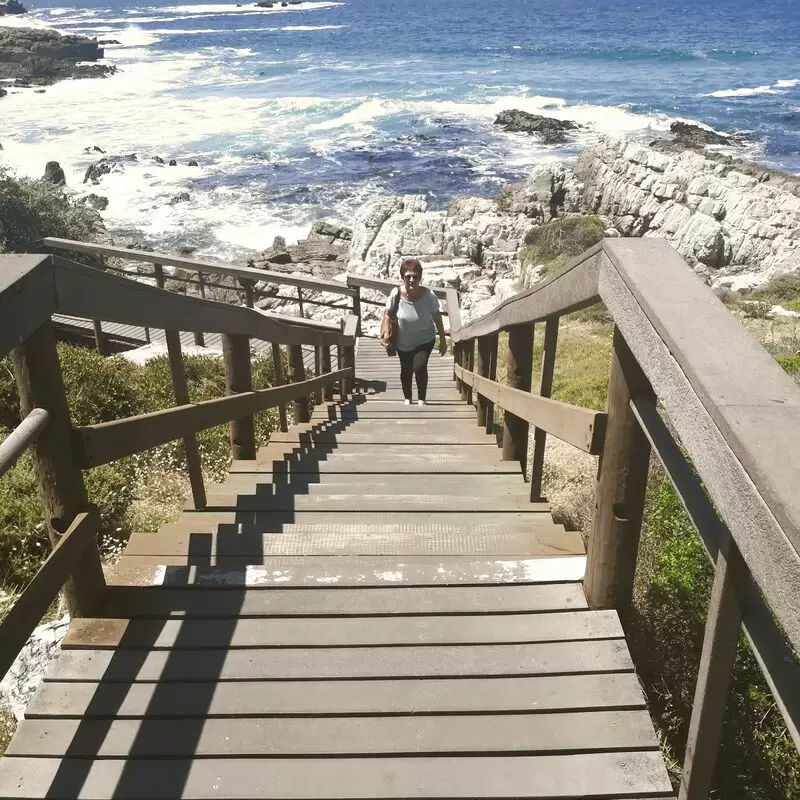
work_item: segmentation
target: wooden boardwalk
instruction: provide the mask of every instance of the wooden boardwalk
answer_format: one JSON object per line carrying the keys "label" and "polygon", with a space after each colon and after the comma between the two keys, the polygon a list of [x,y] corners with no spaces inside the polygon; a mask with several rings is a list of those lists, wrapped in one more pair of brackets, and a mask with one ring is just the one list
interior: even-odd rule
{"label": "wooden boardwalk", "polygon": [[585,562],[581,537],[554,523],[546,503],[532,504],[517,462],[504,462],[495,441],[475,425],[475,411],[461,401],[452,379],[452,358],[431,357],[430,406],[402,406],[397,361],[385,358],[376,341],[361,339],[356,357],[362,393],[348,403],[317,407],[311,422],[274,436],[255,461],[235,462],[226,483],[210,488],[206,511],[189,511],[157,533],[135,534],[114,574],[103,619],[76,619],[0,766],[0,797],[109,799],[208,798],[664,798],[671,788],[616,612],[588,610],[581,581]]}

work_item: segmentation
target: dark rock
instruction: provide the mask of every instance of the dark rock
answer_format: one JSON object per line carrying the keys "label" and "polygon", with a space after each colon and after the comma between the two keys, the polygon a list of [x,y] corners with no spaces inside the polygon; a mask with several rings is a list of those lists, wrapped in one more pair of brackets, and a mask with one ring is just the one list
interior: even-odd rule
{"label": "dark rock", "polygon": [[545,143],[560,143],[566,140],[565,132],[580,129],[578,125],[572,121],[554,119],[518,110],[507,110],[499,113],[494,123],[511,132],[523,132],[540,136]]}
{"label": "dark rock", "polygon": [[263,259],[270,264],[288,264],[292,262],[292,257],[288,251],[265,251]]}
{"label": "dark rock", "polygon": [[50,161],[46,163],[43,179],[44,180],[57,186],[66,186],[66,178],[63,170],[58,161]]}
{"label": "dark rock", "polygon": [[260,8],[272,8],[275,4],[269,0],[259,0],[255,5]]}
{"label": "dark rock", "polygon": [[38,89],[34,90],[34,93],[37,93],[42,94],[46,92],[46,90],[44,89]]}
{"label": "dark rock", "polygon": [[288,5],[288,4],[287,0],[283,0],[283,2],[281,2],[281,6],[283,7],[287,7]]}
{"label": "dark rock", "polygon": [[177,251],[178,255],[185,257],[190,256],[196,252],[197,248],[192,246],[181,245],[177,247]]}
{"label": "dark rock", "polygon": [[98,45],[121,45],[121,42],[117,40],[113,39],[103,39],[105,40],[100,40],[98,41]]}
{"label": "dark rock", "polygon": [[1,87],[0,88],[0,98],[6,97],[8,93],[7,90]]}
{"label": "dark rock", "polygon": [[99,211],[104,210],[108,207],[109,203],[108,199],[104,196],[101,196],[94,193],[91,193],[78,199],[77,203],[81,205],[89,207]]}
{"label": "dark rock", "polygon": [[177,166],[177,162],[175,159],[171,159],[168,163],[169,166]]}
{"label": "dark rock", "polygon": [[18,15],[27,13],[27,9],[17,0],[5,0],[5,2],[0,2],[0,16],[7,15]]}
{"label": "dark rock", "polygon": [[181,192],[170,199],[169,204],[173,206],[183,202],[189,202],[191,198],[189,192]]}
{"label": "dark rock", "polygon": [[84,148],[84,152],[88,153],[95,152],[103,154],[105,154],[106,151],[105,151],[101,148],[97,146],[90,146],[92,147],[88,147]]}
{"label": "dark rock", "polygon": [[86,171],[83,182],[97,185],[103,176],[112,172],[123,172],[126,164],[138,161],[136,154],[129,154],[121,156],[108,156],[89,166]]}
{"label": "dark rock", "polygon": [[743,137],[736,135],[724,135],[700,126],[675,120],[670,126],[670,132],[674,135],[673,139],[660,139],[652,142],[650,146],[661,152],[668,153],[678,153],[688,149],[700,150],[708,145],[739,146],[743,144]]}
{"label": "dark rock", "polygon": [[192,167],[199,167],[199,163],[195,160],[193,159],[189,161],[188,162],[187,166]]}
{"label": "dark rock", "polygon": [[44,86],[66,78],[103,77],[114,73],[117,69],[110,65],[104,65],[82,62],[95,62],[103,58],[104,52],[95,40],[73,35],[63,35],[51,30],[16,28],[12,29],[0,29],[0,80],[13,79],[19,86]]}
{"label": "dark rock", "polygon": [[349,241],[352,237],[352,230],[340,225],[323,220],[318,220],[312,224],[312,233],[310,238],[317,236],[324,237],[330,237],[334,240],[340,239]]}
{"label": "dark rock", "polygon": [[157,155],[153,157],[154,162],[161,165],[165,164],[165,160],[159,156],[158,157]]}

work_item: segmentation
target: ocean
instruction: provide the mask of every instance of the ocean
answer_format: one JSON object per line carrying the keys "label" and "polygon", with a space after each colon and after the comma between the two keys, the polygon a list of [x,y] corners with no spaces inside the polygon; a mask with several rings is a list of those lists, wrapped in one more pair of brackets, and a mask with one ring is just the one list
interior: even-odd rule
{"label": "ocean", "polygon": [[[71,191],[107,196],[106,224],[119,242],[138,240],[166,249],[188,244],[201,255],[237,262],[270,245],[276,234],[290,242],[306,235],[312,222],[322,217],[346,223],[360,204],[379,194],[422,193],[436,209],[460,195],[492,196],[505,183],[522,180],[537,163],[573,159],[602,133],[649,141],[665,133],[674,119],[697,121],[722,132],[747,134],[739,155],[788,172],[800,173],[800,2],[796,0],[544,0],[304,0],[297,4],[258,8],[252,1],[150,5],[121,0],[30,2],[27,18],[1,18],[0,24],[40,26],[116,42],[106,47],[107,62],[118,66],[118,74],[106,79],[61,82],[41,94],[27,88],[0,100],[0,163],[23,175],[40,177],[48,160],[61,162]],[[583,128],[564,145],[546,145],[527,135],[504,132],[492,124],[498,111],[514,108],[578,122]],[[135,153],[138,159],[92,186],[82,184],[85,169],[100,157],[94,146],[113,156]],[[189,201],[169,202],[184,191]]]}

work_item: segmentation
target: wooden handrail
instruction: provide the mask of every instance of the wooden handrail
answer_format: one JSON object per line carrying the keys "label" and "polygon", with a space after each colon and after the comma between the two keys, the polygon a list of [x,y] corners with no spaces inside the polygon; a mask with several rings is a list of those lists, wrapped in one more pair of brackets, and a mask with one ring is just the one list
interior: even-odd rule
{"label": "wooden handrail", "polygon": [[78,428],[74,430],[76,456],[79,466],[85,469],[101,465],[143,451],[196,432],[254,414],[290,401],[307,397],[318,389],[353,377],[353,368],[346,368],[304,381],[238,394],[113,421]]}
{"label": "wooden handrail", "polygon": [[4,676],[13,663],[18,654],[77,565],[87,548],[95,542],[98,531],[97,511],[79,513],[72,522],[29,584],[23,591],[0,624],[0,679]]}
{"label": "wooden handrail", "polygon": [[258,311],[174,293],[136,281],[124,278],[54,256],[54,279],[57,299],[55,311],[74,316],[155,328],[237,334],[266,341],[288,344],[347,344],[346,340],[335,328],[307,322],[294,317],[289,321],[264,314]]}
{"label": "wooden handrail", "polygon": [[339,282],[308,278],[300,278],[279,272],[243,267],[237,267],[220,263],[173,256],[168,254],[118,247],[114,247],[52,237],[41,239],[41,245],[48,248],[94,255],[110,256],[133,261],[177,267],[204,273],[212,273],[230,276],[256,282],[267,282],[351,297],[356,296],[357,291]]}
{"label": "wooden handrail", "polygon": [[598,455],[602,452],[602,447],[605,430],[606,414],[537,395],[507,386],[456,365],[455,371],[458,378],[469,385],[484,398],[511,412],[516,416],[528,422],[587,453]]}

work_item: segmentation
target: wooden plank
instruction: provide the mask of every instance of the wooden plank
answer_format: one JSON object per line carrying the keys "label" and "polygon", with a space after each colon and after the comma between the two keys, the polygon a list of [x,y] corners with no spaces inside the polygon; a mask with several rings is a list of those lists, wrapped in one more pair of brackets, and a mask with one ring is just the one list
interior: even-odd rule
{"label": "wooden plank", "polygon": [[585,555],[527,558],[483,559],[461,556],[406,556],[402,558],[381,556],[283,556],[279,558],[263,557],[257,565],[243,566],[240,559],[220,557],[207,566],[191,565],[191,558],[187,553],[176,556],[137,556],[127,554],[105,572],[109,585],[238,586],[271,586],[287,588],[294,586],[371,586],[402,585],[411,586],[507,584],[575,581],[584,579]]}
{"label": "wooden plank", "polygon": [[372,493],[366,486],[365,492],[356,499],[352,494],[272,494],[268,492],[242,493],[217,493],[208,495],[206,510],[211,511],[234,509],[238,511],[294,511],[356,513],[369,512],[393,512],[407,514],[423,511],[434,511],[438,513],[494,513],[530,511],[539,512],[549,509],[547,504],[532,504],[527,497],[495,496],[475,496],[471,497],[428,494],[416,496]]}
{"label": "wooden plank", "polygon": [[224,720],[145,720],[87,721],[54,719],[22,722],[5,755],[16,757],[53,757],[69,753],[72,758],[123,758],[242,757],[352,755],[519,753],[568,753],[658,748],[647,711],[612,711],[557,713],[548,716],[545,725],[540,715],[504,715],[356,718],[292,718]]}
{"label": "wooden plank", "polygon": [[582,253],[560,273],[532,288],[510,297],[488,314],[471,322],[452,335],[453,341],[458,342],[498,332],[512,326],[539,322],[553,316],[562,315],[593,305],[598,300],[598,276],[603,244],[599,244]]}
{"label": "wooden plank", "polygon": [[303,433],[291,431],[286,433],[275,432],[270,435],[270,442],[282,442],[296,444],[309,444],[336,445],[359,444],[385,446],[396,444],[422,444],[439,446],[473,444],[497,446],[495,438],[487,435],[482,430],[468,429],[462,432],[446,433],[437,432],[438,426],[434,426],[434,431],[422,438],[418,434],[399,432],[392,433],[387,430],[381,433],[372,434],[351,432],[336,433],[323,430],[316,432]]}
{"label": "wooden plank", "polygon": [[61,649],[195,649],[293,647],[324,647],[437,644],[532,643],[558,641],[619,638],[624,636],[616,614],[608,611],[586,611],[490,616],[358,617],[338,619],[290,618],[229,620],[138,620],[84,618],[73,620]]}
{"label": "wooden plank", "polygon": [[208,274],[228,275],[247,279],[257,282],[267,282],[316,290],[322,292],[353,297],[357,293],[340,282],[301,278],[283,273],[244,267],[235,267],[231,265],[173,256],[166,254],[102,245],[86,242],[47,237],[40,242],[43,246],[60,250],[110,256],[126,260],[172,266]]}
{"label": "wooden plank", "polygon": [[457,377],[470,385],[497,405],[585,452],[596,454],[601,452],[605,429],[606,414],[537,395],[497,383],[456,366],[455,370]]}
{"label": "wooden plank", "polygon": [[[800,448],[795,446],[800,396],[795,385],[667,245],[663,248],[650,239],[641,241],[655,245],[650,251],[615,247],[601,269],[600,286],[602,296],[636,359],[646,374],[716,507],[720,510],[750,570],[796,650],[800,647],[800,557],[798,553],[800,502],[796,489],[800,467]],[[748,363],[746,381],[730,369],[730,363]],[[634,256],[645,259],[634,269]]]}
{"label": "wooden plank", "polygon": [[42,800],[105,800],[124,796],[128,800],[168,800],[178,795],[186,800],[207,800],[213,788],[213,796],[229,800],[274,799],[290,797],[324,800],[339,798],[603,798],[638,794],[669,796],[671,788],[660,754],[655,751],[527,756],[349,758],[273,759],[198,759],[194,760],[124,759],[47,759],[11,758],[0,761],[0,794],[10,800]]}
{"label": "wooden plank", "polygon": [[162,684],[189,681],[226,681],[268,679],[350,679],[567,674],[631,671],[633,667],[624,640],[597,640],[592,641],[505,645],[423,646],[316,648],[284,648],[268,650],[228,650],[204,651],[203,659],[191,651],[150,651],[64,650],[55,655],[45,676],[46,681],[158,681]]}
{"label": "wooden plank", "polygon": [[[215,526],[202,530],[199,524],[177,526],[159,534],[134,534],[126,550],[129,555],[170,556],[189,556],[194,564],[207,564],[212,559],[247,559],[244,563],[259,564],[268,556],[379,555],[451,555],[533,557],[584,554],[583,542],[579,532],[565,532],[563,526],[553,525],[548,514],[539,520],[532,516],[528,524],[511,526],[502,520],[470,524],[468,532],[464,532],[463,515],[451,515],[462,520],[461,526],[433,521],[425,524],[386,522],[387,517],[396,518],[397,514],[377,515],[380,523],[372,523],[362,514],[358,524],[306,522],[260,525],[254,529],[233,524],[214,530]],[[272,527],[277,532],[263,532],[264,527]]]}
{"label": "wooden plank", "polygon": [[413,587],[280,589],[267,587],[242,589],[234,587],[207,588],[201,587],[109,587],[107,602],[103,611],[103,617],[172,617],[179,618],[197,616],[210,619],[215,618],[276,616],[356,616],[474,614],[501,614],[552,611],[583,610],[587,608],[581,585],[577,583],[496,586],[455,586]]}
{"label": "wooden plank", "polygon": [[294,325],[253,310],[202,299],[194,296],[180,295],[139,282],[98,270],[54,256],[56,292],[59,313],[124,324],[141,325],[154,328],[239,334],[265,341],[308,345],[346,343],[345,337],[338,332],[311,325],[305,327],[299,319]]}
{"label": "wooden plank", "polygon": [[645,709],[644,699],[635,672],[507,678],[418,679],[355,681],[303,681],[171,684],[167,693],[156,683],[132,683],[44,682],[26,709],[26,719],[60,716],[94,718],[151,718],[174,717],[199,718],[256,716],[381,714],[392,715],[435,713],[539,712],[546,713],[557,710]]}
{"label": "wooden plank", "polygon": [[49,320],[50,316],[56,309],[56,298],[53,280],[53,265],[50,256],[35,255],[7,254],[0,254],[0,317],[3,321],[0,331],[0,358],[4,357],[9,351],[27,339],[38,328]]}
{"label": "wooden plank", "polygon": [[75,429],[75,440],[79,442],[78,455],[80,465],[85,468],[101,465],[220,424],[277,406],[306,392],[313,392],[316,387],[337,379],[345,374],[346,370],[294,384],[253,391],[198,403],[182,405],[175,408]]}
{"label": "wooden plank", "polygon": [[0,676],[4,676],[13,663],[33,631],[58,595],[67,580],[89,546],[95,544],[98,530],[98,521],[95,513],[82,513],[78,514],[23,592],[14,602],[0,623]]}
{"label": "wooden plank", "polygon": [[331,461],[308,456],[281,456],[273,457],[260,451],[255,461],[233,461],[230,468],[230,473],[257,472],[267,477],[271,474],[273,482],[279,480],[279,476],[337,473],[350,474],[412,474],[416,473],[435,474],[447,473],[454,474],[492,475],[497,474],[520,474],[519,465],[514,462],[492,463],[485,459],[455,460],[443,454],[422,458],[398,460],[387,456],[380,458],[374,457],[367,460],[340,458]]}

